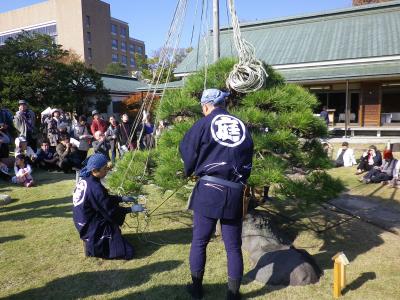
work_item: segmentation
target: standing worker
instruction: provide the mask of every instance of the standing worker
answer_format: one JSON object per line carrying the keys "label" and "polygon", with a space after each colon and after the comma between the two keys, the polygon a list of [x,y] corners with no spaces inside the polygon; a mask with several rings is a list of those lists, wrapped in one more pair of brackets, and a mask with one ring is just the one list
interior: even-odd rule
{"label": "standing worker", "polygon": [[180,144],[180,151],[184,164],[185,176],[193,175],[200,177],[192,193],[189,208],[194,211],[193,220],[193,236],[190,253],[190,264],[192,283],[188,287],[188,291],[194,299],[201,299],[203,295],[202,282],[206,260],[206,248],[215,229],[216,224],[219,219],[228,260],[228,284],[227,299],[240,299],[239,291],[243,272],[243,260],[241,248],[241,241],[243,209],[243,198],[245,185],[252,169],[253,143],[250,133],[241,120],[229,114],[225,109],[225,99],[229,94],[216,89],[208,89],[203,92],[201,100],[202,111],[205,117],[196,122],[186,134]]}
{"label": "standing worker", "polygon": [[139,204],[135,204],[130,207],[123,207],[119,206],[119,202],[135,202],[134,198],[125,196],[121,197],[109,195],[106,189],[101,183],[101,179],[105,177],[108,171],[108,160],[103,154],[94,154],[88,158],[86,166],[80,172],[81,179],[76,186],[73,197],[73,218],[76,228],[85,244],[86,255],[108,259],[132,259],[134,254],[132,245],[122,236],[120,228],[124,222],[126,214],[133,212],[137,213],[144,211],[144,207]]}

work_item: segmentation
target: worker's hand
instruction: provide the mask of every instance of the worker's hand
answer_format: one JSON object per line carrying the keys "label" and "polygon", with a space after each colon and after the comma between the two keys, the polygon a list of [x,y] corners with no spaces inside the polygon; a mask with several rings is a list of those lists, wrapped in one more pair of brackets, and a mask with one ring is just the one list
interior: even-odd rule
{"label": "worker's hand", "polygon": [[136,213],[141,212],[145,211],[144,210],[144,207],[140,204],[133,204],[131,208],[132,212]]}
{"label": "worker's hand", "polygon": [[131,196],[122,196],[121,202],[132,202],[137,203],[137,197]]}

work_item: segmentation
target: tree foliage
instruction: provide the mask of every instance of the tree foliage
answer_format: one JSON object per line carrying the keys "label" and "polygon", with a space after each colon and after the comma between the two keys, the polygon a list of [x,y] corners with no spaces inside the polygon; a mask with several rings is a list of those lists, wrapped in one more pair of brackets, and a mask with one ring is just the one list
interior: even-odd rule
{"label": "tree foliage", "polygon": [[55,44],[49,36],[24,32],[16,37],[7,40],[4,46],[0,47],[0,94],[3,104],[12,109],[16,108],[18,99],[27,99],[34,110],[39,111],[48,106],[54,106],[71,111],[81,112],[90,104],[91,99],[97,98],[99,108],[108,104],[110,100],[108,92],[104,87],[99,73],[92,69],[86,67],[74,54],[62,49],[60,45]]}
{"label": "tree foliage", "polygon": [[107,65],[104,71],[105,73],[110,74],[124,76],[128,76],[128,70],[126,66],[121,63],[117,62],[119,63],[111,63]]}
{"label": "tree foliage", "polygon": [[154,78],[157,80],[159,78],[160,83],[175,81],[176,79],[173,74],[173,70],[177,67],[178,64],[182,62],[185,57],[192,51],[192,48],[179,48],[174,50],[166,48],[161,48],[153,52],[151,58],[145,58],[135,53],[135,59],[138,69],[142,73],[142,77],[150,82]]}
{"label": "tree foliage", "polygon": [[[313,109],[319,105],[316,97],[300,86],[293,84],[286,84],[282,76],[267,65],[268,81],[264,89],[247,94],[231,93],[227,101],[229,110],[245,122],[252,134],[255,146],[255,153],[253,159],[253,168],[248,184],[255,190],[259,190],[266,186],[273,186],[278,196],[297,201],[304,207],[308,206],[338,194],[343,189],[343,185],[329,176],[323,170],[330,167],[331,163],[323,149],[319,138],[327,135],[327,129],[322,120],[313,115]],[[208,66],[206,79],[204,70],[197,72],[186,79],[184,87],[180,90],[167,90],[162,100],[157,107],[157,120],[163,120],[172,125],[160,137],[154,158],[155,167],[154,172],[154,179],[157,185],[165,189],[175,189],[184,184],[183,167],[179,152],[179,143],[187,131],[195,121],[202,117],[199,103],[199,99],[204,87],[225,89],[225,81],[236,60],[228,58],[219,60],[215,65]],[[301,180],[293,179],[293,174],[300,170],[304,176]]]}

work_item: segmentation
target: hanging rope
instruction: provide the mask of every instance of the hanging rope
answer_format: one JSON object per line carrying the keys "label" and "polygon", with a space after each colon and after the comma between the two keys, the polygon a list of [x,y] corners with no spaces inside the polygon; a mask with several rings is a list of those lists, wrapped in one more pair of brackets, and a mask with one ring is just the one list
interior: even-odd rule
{"label": "hanging rope", "polygon": [[[186,15],[188,0],[179,0],[176,7],[170,26],[164,46],[160,52],[160,64],[161,66],[159,72],[154,72],[152,80],[147,91],[146,95],[133,123],[128,142],[131,143],[139,125],[144,123],[143,115],[146,110],[149,111],[153,103],[163,72],[168,68],[167,82],[168,82],[172,68],[172,61],[176,53],[181,36],[184,20]],[[139,146],[134,152],[127,167],[124,171],[124,175],[118,188],[117,191],[119,195],[127,194],[123,187],[129,171],[134,160],[136,154],[139,149]],[[137,139],[138,143],[142,139],[144,129],[143,125]],[[166,85],[164,85],[162,96],[161,95],[161,102],[165,92]],[[147,168],[147,162],[145,168],[144,173]]]}
{"label": "hanging rope", "polygon": [[259,90],[265,85],[266,79],[268,76],[261,61],[256,58],[254,46],[242,38],[241,34],[239,21],[236,12],[234,4],[234,0],[228,0],[232,23],[234,43],[239,56],[239,63],[235,64],[233,69],[226,80],[226,84],[228,88],[241,93],[247,93]]}

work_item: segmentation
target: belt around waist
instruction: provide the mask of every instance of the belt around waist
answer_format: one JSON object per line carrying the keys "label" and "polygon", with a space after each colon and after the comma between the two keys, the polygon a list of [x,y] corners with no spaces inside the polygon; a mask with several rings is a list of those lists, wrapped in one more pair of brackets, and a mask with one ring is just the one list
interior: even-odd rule
{"label": "belt around waist", "polygon": [[205,175],[200,178],[200,180],[205,180],[214,183],[226,186],[232,188],[237,189],[241,189],[245,186],[244,185],[240,183],[236,183],[231,181],[225,180],[217,177]]}

